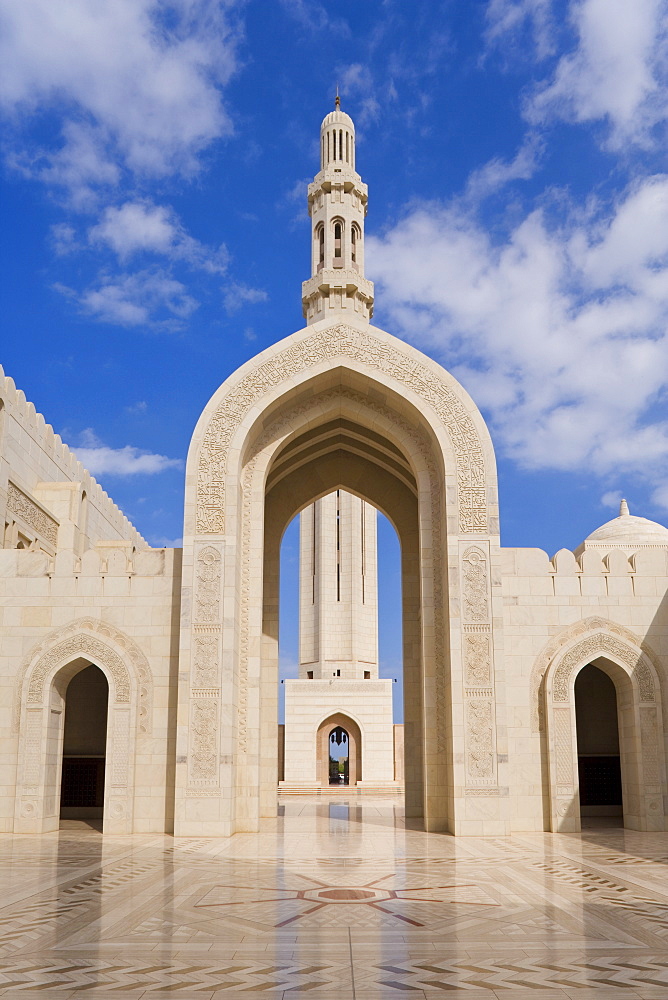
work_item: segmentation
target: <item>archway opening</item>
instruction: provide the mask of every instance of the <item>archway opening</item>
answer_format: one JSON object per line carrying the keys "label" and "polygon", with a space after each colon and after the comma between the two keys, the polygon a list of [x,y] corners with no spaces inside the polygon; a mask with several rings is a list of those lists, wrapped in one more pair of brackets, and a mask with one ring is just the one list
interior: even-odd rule
{"label": "archway opening", "polygon": [[350,781],[349,759],[350,741],[347,731],[342,726],[336,726],[329,732],[329,784],[334,786],[343,785],[349,785]]}
{"label": "archway opening", "polygon": [[60,821],[83,821],[98,826],[103,820],[109,686],[104,673],[96,666],[91,664],[78,671],[68,683],[65,693],[65,714],[62,749],[62,769],[60,799]]}
{"label": "archway opening", "polygon": [[[330,739],[329,752],[321,756],[321,720],[326,713],[353,718],[360,731],[359,750],[364,742],[365,766],[365,785],[393,793],[404,791],[402,596],[402,572],[400,540],[392,523],[373,505],[339,488],[307,506],[291,520],[283,535],[280,552],[278,752],[278,785],[285,791],[318,791],[324,787],[350,784],[348,725],[342,723],[343,740]],[[361,758],[356,769],[358,784],[361,780]]]}
{"label": "archway opening", "polygon": [[575,680],[575,703],[581,828],[623,826],[623,801],[617,694],[615,684],[606,672],[590,663],[580,671]]}

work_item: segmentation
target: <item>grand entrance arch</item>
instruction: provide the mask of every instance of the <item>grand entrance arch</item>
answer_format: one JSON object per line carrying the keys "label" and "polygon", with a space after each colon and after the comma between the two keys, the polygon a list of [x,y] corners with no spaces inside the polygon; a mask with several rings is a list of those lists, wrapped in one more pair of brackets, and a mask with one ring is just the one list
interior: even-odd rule
{"label": "grand entrance arch", "polygon": [[311,326],[269,349],[231,376],[210,401],[196,427],[188,458],[184,551],[184,584],[177,757],[176,835],[224,835],[257,828],[261,816],[276,812],[276,759],[279,549],[283,532],[295,513],[339,487],[359,496],[383,511],[396,528],[402,548],[402,568],[407,812],[424,818],[426,829],[470,833],[506,832],[503,762],[506,748],[497,744],[495,657],[500,596],[491,569],[499,551],[495,463],[490,439],[479,412],[459,384],[434,362],[389,335],[360,321],[360,325]]}

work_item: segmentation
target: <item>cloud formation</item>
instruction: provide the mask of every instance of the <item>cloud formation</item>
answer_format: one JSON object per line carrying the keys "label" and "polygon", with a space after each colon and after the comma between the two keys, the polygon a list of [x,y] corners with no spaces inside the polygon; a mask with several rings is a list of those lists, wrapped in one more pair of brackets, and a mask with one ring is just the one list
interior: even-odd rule
{"label": "cloud formation", "polygon": [[668,176],[656,175],[630,185],[614,206],[574,207],[565,220],[555,221],[544,207],[529,211],[506,236],[493,238],[466,197],[443,204],[416,205],[382,237],[367,239],[367,267],[380,286],[380,296],[399,334],[435,353],[487,411],[502,450],[524,467],[588,471],[612,479],[631,474],[642,476],[653,486],[657,504],[668,500],[668,420],[656,405],[668,395]]}
{"label": "cloud formation", "polygon": [[650,141],[654,127],[668,117],[668,2],[661,0],[579,0],[570,4],[570,18],[577,36],[577,47],[560,58],[551,80],[534,95],[527,109],[531,120],[538,121],[554,116],[581,123],[603,120],[609,125],[607,143],[611,148],[620,149],[628,142],[645,144]]}
{"label": "cloud formation", "polygon": [[162,455],[145,451],[129,445],[122,448],[111,448],[103,444],[92,429],[88,428],[81,434],[81,445],[73,447],[77,459],[96,477],[112,475],[116,476],[153,475],[161,473],[168,469],[184,467],[181,459],[172,459]]}
{"label": "cloud formation", "polygon": [[[74,204],[84,208],[95,200],[95,187],[118,184],[123,170],[139,176],[159,177],[175,173],[189,175],[198,169],[198,154],[210,141],[231,131],[231,122],[221,100],[220,86],[226,82],[236,67],[236,36],[230,21],[231,5],[209,0],[116,0],[112,3],[91,4],[88,0],[5,0],[0,11],[0,102],[7,118],[17,125],[12,162],[31,175],[68,189]],[[35,120],[51,109],[61,116],[60,140],[52,146],[37,146],[18,125],[19,120]]]}
{"label": "cloud formation", "polygon": [[88,241],[94,245],[103,245],[114,251],[121,261],[143,252],[158,254],[173,260],[180,260],[192,267],[214,274],[223,274],[227,268],[229,257],[226,247],[222,245],[216,249],[205,246],[187,233],[171,207],[156,205],[149,201],[129,201],[119,206],[110,206],[105,209],[99,222],[88,230]]}
{"label": "cloud formation", "polygon": [[172,332],[181,328],[184,321],[198,308],[199,302],[189,294],[184,284],[174,278],[165,269],[153,268],[131,273],[103,274],[94,285],[81,292],[60,284],[54,286],[60,293],[77,302],[82,312],[98,321],[124,327],[143,327],[156,331]]}

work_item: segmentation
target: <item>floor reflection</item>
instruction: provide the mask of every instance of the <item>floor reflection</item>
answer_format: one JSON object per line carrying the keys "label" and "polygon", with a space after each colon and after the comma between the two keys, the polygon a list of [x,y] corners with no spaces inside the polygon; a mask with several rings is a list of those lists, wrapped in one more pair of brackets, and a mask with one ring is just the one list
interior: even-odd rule
{"label": "floor reflection", "polygon": [[40,838],[1,836],[0,996],[149,998],[326,996],[357,1000],[395,996],[432,997],[459,992],[471,1000],[522,995],[539,1000],[585,1000],[589,997],[668,999],[668,836],[610,828],[585,830],[581,835],[524,834],[509,838],[456,838],[422,832],[404,821],[400,799],[337,795],[283,798],[276,818],[263,821],[261,832],[222,840],[149,836],[105,837],[89,826],[67,824],[59,833]]}

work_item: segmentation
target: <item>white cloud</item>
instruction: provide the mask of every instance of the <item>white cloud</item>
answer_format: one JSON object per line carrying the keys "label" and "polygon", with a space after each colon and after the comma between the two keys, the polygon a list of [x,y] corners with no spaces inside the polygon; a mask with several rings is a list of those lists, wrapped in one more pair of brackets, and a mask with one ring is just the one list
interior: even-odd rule
{"label": "white cloud", "polygon": [[88,208],[97,185],[117,185],[123,167],[139,175],[158,176],[196,171],[198,153],[214,139],[231,131],[231,124],[221,102],[220,88],[235,70],[235,33],[230,21],[231,4],[208,0],[116,0],[112,3],[92,3],[88,0],[4,0],[0,13],[0,103],[13,124],[25,123],[33,115],[55,112],[62,124],[61,145],[14,153],[14,162],[41,179],[68,188],[77,207]]}
{"label": "white cloud", "polygon": [[580,123],[605,120],[609,127],[608,142],[611,148],[619,149],[629,142],[644,144],[650,141],[652,129],[668,117],[668,0],[571,0],[570,17],[578,38],[576,49],[560,58],[552,79],[534,94],[526,111],[532,121],[543,121],[553,116]]}
{"label": "white cloud", "polygon": [[123,262],[136,253],[147,252],[165,255],[172,260],[182,260],[194,268],[221,275],[227,268],[229,256],[224,245],[216,249],[207,247],[187,234],[176,214],[170,207],[156,205],[148,201],[135,201],[105,208],[99,223],[89,229],[88,238],[92,244],[105,245],[114,251]]}
{"label": "white cloud", "polygon": [[234,312],[241,308],[244,304],[254,304],[268,300],[268,296],[265,290],[251,287],[241,283],[233,283],[225,290],[224,299],[224,304],[225,308],[228,313]]}
{"label": "white cloud", "polygon": [[82,311],[98,321],[127,327],[138,326],[167,330],[179,329],[184,321],[197,309],[199,303],[187,293],[185,286],[160,268],[133,273],[102,277],[97,285],[81,293],[61,285],[53,286],[61,293],[77,301]]}
{"label": "white cloud", "polygon": [[81,434],[81,445],[73,447],[77,459],[96,477],[107,475],[125,476],[158,474],[168,469],[184,467],[181,459],[173,459],[128,445],[122,448],[111,448],[103,444],[90,427]]}
{"label": "white cloud", "polygon": [[533,210],[503,239],[492,239],[465,198],[445,205],[416,206],[382,238],[367,239],[367,262],[382,288],[379,296],[400,334],[431,349],[467,387],[475,400],[487,410],[501,449],[525,467],[582,470],[610,478],[633,473],[658,488],[668,479],[668,421],[658,405],[668,395],[668,176],[659,175],[635,184],[607,214],[592,204],[560,224],[550,221],[546,209]]}
{"label": "white cloud", "polygon": [[503,42],[504,46],[509,35],[518,35],[521,30],[528,26],[533,38],[538,58],[546,58],[554,49],[552,0],[489,0],[486,14],[488,25],[486,34],[488,43],[495,44]]}

